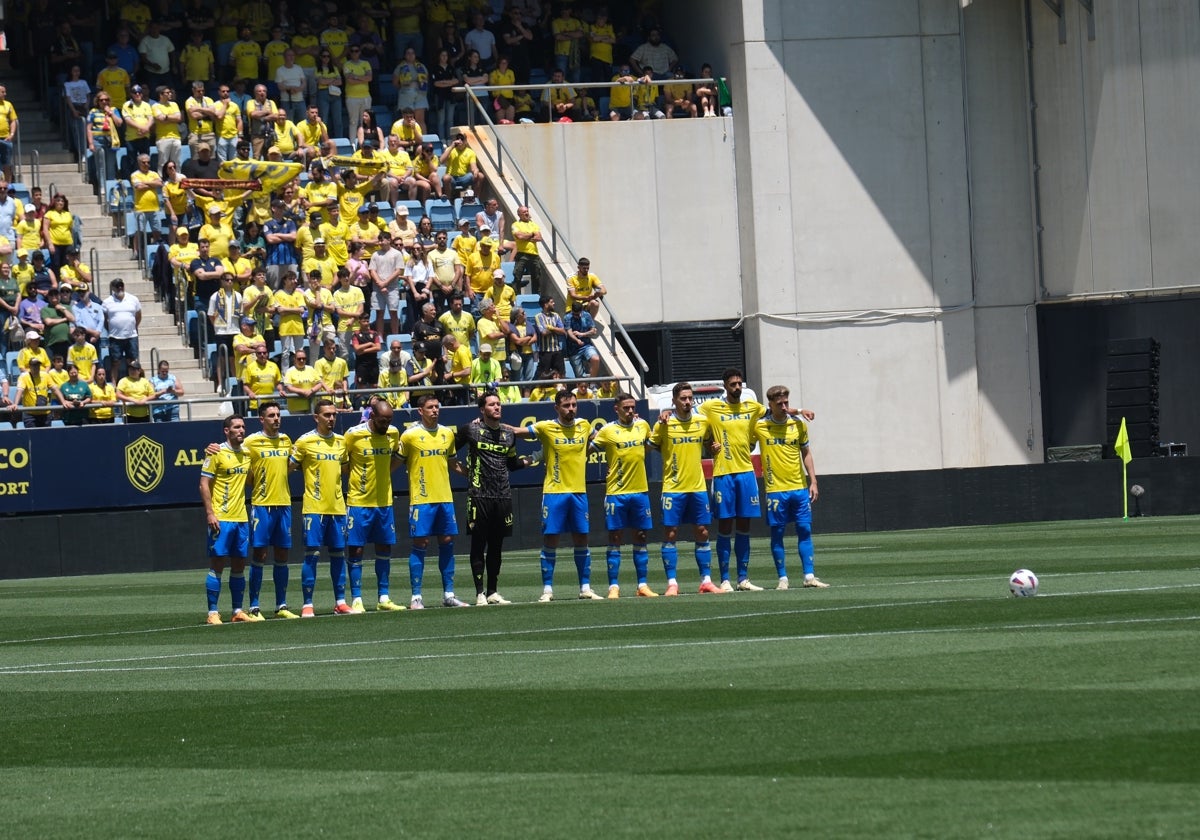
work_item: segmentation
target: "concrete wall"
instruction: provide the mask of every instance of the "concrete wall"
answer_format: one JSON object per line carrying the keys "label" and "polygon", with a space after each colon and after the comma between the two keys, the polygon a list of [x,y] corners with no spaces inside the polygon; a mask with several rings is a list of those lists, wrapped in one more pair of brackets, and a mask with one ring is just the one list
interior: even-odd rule
{"label": "concrete wall", "polygon": [[1088,40],[1087,13],[1079,3],[1066,3],[1067,43],[1058,44],[1058,19],[1041,3],[1033,3],[1033,67],[1044,234],[1045,286],[1051,296],[1196,285],[1200,240],[1194,233],[1195,219],[1200,216],[1200,167],[1193,148],[1200,131],[1200,5],[1182,0],[1128,0],[1120,3],[1096,3],[1095,41]]}

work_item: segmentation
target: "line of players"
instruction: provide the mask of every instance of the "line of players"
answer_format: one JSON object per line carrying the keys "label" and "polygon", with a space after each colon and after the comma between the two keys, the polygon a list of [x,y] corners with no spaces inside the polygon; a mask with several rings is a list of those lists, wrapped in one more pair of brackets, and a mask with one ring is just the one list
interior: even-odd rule
{"label": "line of players", "polygon": [[[403,610],[389,595],[391,553],[395,540],[390,473],[403,462],[409,472],[412,609],[423,609],[422,580],[429,538],[437,537],[444,606],[468,606],[454,595],[454,538],[457,534],[449,477],[451,469],[468,476],[467,526],[471,537],[471,564],[478,606],[510,604],[497,590],[503,539],[511,534],[513,518],[508,472],[530,464],[515,451],[515,437],[536,437],[544,454],[542,579],[541,602],[551,602],[559,538],[571,534],[582,600],[602,600],[590,585],[589,529],[585,471],[588,450],[604,451],[608,464],[606,499],[608,598],[617,598],[623,532],[631,531],[639,597],[658,597],[648,584],[647,532],[652,526],[645,463],[647,446],[661,451],[664,460],[662,557],[667,579],[666,596],[678,595],[676,534],[680,525],[692,524],[702,594],[734,591],[729,572],[732,545],[736,558],[737,590],[760,591],[749,579],[749,519],[760,514],[757,483],[749,455],[756,439],[761,448],[772,550],[781,589],[788,589],[783,531],[794,523],[807,587],[826,588],[814,575],[810,504],[817,499],[816,475],[805,422],[789,405],[787,388],[776,386],[767,391],[768,406],[741,400],[742,374],[732,368],[723,375],[726,395],[693,411],[691,386],[681,382],[673,391],[673,411],[662,413],[654,428],[635,416],[636,399],[625,393],[615,399],[616,420],[593,433],[591,423],[578,417],[576,397],[566,389],[555,395],[556,418],[516,429],[500,422],[502,404],[493,392],[479,397],[480,419],[456,430],[438,425],[440,405],[433,396],[418,400],[419,421],[402,434],[392,426],[392,408],[384,401],[373,402],[367,420],[338,436],[333,430],[337,412],[328,400],[319,401],[314,409],[315,429],[292,442],[280,429],[279,405],[267,401],[258,409],[264,430],[246,437],[243,417],[225,419],[225,443],[208,447],[199,488],[208,520],[211,567],[206,580],[210,624],[221,623],[217,605],[224,566],[229,563],[233,621],[262,621],[259,599],[268,549],[272,549],[277,618],[311,617],[320,549],[327,551],[337,614],[362,613],[362,567],[366,544],[374,544],[379,611]],[[305,554],[302,575],[304,602],[299,616],[287,607],[288,553],[291,543],[291,510],[287,471],[303,470]],[[712,580],[708,526],[713,518],[701,464],[707,448],[715,453],[713,497],[717,505],[719,585]],[[246,559],[251,542],[250,606],[244,609]],[[245,481],[253,483],[253,514],[246,516]],[[456,451],[468,445],[467,464],[455,460]],[[351,603],[346,601],[347,547]],[[342,496],[342,475],[348,476],[347,494]]]}

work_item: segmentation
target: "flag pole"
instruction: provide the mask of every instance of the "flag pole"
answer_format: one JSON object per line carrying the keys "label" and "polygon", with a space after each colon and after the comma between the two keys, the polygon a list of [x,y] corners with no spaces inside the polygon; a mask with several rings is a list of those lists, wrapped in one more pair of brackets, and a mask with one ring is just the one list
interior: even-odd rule
{"label": "flag pole", "polygon": [[1127,521],[1129,517],[1128,514],[1128,500],[1129,494],[1126,488],[1128,487],[1127,476],[1127,463],[1123,461],[1122,464],[1122,487],[1123,509],[1123,520]]}
{"label": "flag pole", "polygon": [[1122,418],[1118,433],[1114,445],[1114,453],[1122,460],[1122,487],[1123,511],[1123,520],[1128,521],[1127,465],[1132,458],[1131,448],[1129,442],[1125,416]]}

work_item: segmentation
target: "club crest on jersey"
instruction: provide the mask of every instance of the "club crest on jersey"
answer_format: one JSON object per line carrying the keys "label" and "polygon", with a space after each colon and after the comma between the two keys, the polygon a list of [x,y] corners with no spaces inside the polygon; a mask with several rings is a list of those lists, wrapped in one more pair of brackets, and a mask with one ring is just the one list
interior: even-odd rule
{"label": "club crest on jersey", "polygon": [[127,478],[136,489],[143,493],[148,493],[154,490],[162,480],[165,472],[164,447],[156,441],[146,436],[142,436],[125,447],[125,462]]}

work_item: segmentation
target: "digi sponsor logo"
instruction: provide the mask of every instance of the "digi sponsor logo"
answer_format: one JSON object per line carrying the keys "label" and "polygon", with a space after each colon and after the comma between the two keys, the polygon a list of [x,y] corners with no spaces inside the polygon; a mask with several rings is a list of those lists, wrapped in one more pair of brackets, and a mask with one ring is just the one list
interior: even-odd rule
{"label": "digi sponsor logo", "polygon": [[161,481],[165,473],[164,449],[161,444],[146,436],[142,436],[125,447],[125,464],[127,477],[133,487],[143,493],[148,493],[154,490]]}

